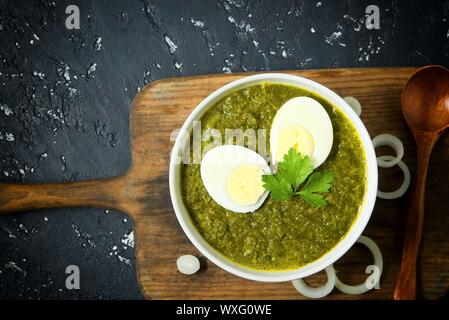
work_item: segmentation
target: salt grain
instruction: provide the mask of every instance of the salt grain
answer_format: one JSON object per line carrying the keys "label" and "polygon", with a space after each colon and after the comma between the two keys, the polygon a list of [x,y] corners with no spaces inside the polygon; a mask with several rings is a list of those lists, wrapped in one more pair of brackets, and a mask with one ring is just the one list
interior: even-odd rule
{"label": "salt grain", "polygon": [[182,71],[183,64],[179,62],[175,62],[174,67],[175,65],[175,67],[178,71]]}
{"label": "salt grain", "polygon": [[134,236],[134,231],[132,231],[128,234],[125,234],[121,240],[121,242],[127,246],[132,247],[134,247],[135,243]]}
{"label": "salt grain", "polygon": [[203,28],[205,25],[203,21],[197,20],[193,18],[191,18],[190,21],[194,26],[199,28]]}
{"label": "salt grain", "polygon": [[90,75],[95,72],[97,67],[97,63],[94,63],[90,65],[87,71],[87,75]]}
{"label": "salt grain", "polygon": [[45,75],[45,74],[41,72],[33,71],[33,75],[39,77],[40,79],[44,79]]}
{"label": "salt grain", "polygon": [[131,265],[131,261],[128,259],[120,255],[117,255],[117,256],[121,263],[122,262],[123,262],[128,265]]}
{"label": "salt grain", "polygon": [[0,104],[0,110],[3,111],[6,116],[11,116],[9,115],[13,114],[13,112],[8,106],[4,104]]}
{"label": "salt grain", "polygon": [[7,133],[9,132],[5,133],[5,135],[6,141],[11,142],[13,142],[15,139],[13,134],[11,133]]}
{"label": "salt grain", "polygon": [[168,45],[169,51],[172,54],[176,51],[178,47],[177,46],[168,36],[164,36],[166,37],[164,38],[167,45]]}
{"label": "salt grain", "polygon": [[100,51],[102,47],[102,37],[98,37],[95,42],[93,47],[94,51]]}

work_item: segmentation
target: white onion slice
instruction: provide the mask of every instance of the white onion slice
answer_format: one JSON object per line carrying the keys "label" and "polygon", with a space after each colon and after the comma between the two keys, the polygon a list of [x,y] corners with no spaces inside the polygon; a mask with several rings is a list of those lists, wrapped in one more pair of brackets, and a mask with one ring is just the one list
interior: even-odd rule
{"label": "white onion slice", "polygon": [[359,118],[362,112],[362,107],[359,101],[355,98],[351,96],[347,96],[343,98],[350,106],[356,113],[359,116]]}
{"label": "white onion slice", "polygon": [[373,256],[374,260],[374,265],[378,268],[368,276],[365,282],[358,285],[349,285],[345,284],[339,280],[338,276],[336,276],[336,280],[335,287],[344,293],[349,294],[362,294],[374,288],[379,281],[382,274],[383,268],[383,260],[382,255],[379,248],[374,241],[369,238],[365,236],[362,236],[356,241],[366,246],[371,252]]}
{"label": "white onion slice", "polygon": [[396,156],[388,160],[383,156],[377,158],[378,166],[384,168],[388,168],[392,167],[397,164],[401,161],[404,154],[404,148],[403,144],[401,140],[395,136],[387,133],[388,134],[381,134],[373,138],[372,141],[374,148],[376,148],[379,146],[388,146],[392,148],[396,152]]}
{"label": "white onion slice", "polygon": [[307,297],[316,299],[318,298],[322,298],[328,295],[333,289],[335,285],[336,280],[336,276],[335,271],[332,264],[325,269],[328,279],[325,285],[318,287],[312,287],[307,284],[303,279],[299,279],[292,281],[293,285],[298,292]]}
{"label": "white onion slice", "polygon": [[[377,192],[377,196],[380,198],[389,200],[398,198],[404,195],[408,188],[409,188],[411,180],[411,175],[408,167],[403,161],[399,161],[397,164],[402,171],[403,171],[404,177],[403,183],[401,185],[397,190],[390,192],[383,192],[379,190]],[[395,158],[389,155],[385,155],[381,157],[387,161],[391,161]]]}
{"label": "white onion slice", "polygon": [[187,275],[191,275],[197,272],[200,268],[200,262],[198,258],[192,255],[182,255],[184,256],[180,256],[177,260],[177,267],[179,271],[180,272]]}

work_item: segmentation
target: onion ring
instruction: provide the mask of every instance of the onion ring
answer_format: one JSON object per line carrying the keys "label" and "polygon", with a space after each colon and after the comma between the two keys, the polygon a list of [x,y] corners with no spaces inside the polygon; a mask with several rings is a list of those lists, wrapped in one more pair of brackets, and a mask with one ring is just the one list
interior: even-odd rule
{"label": "onion ring", "polygon": [[[388,199],[389,200],[398,198],[404,195],[408,188],[409,188],[411,180],[411,175],[408,167],[403,161],[399,161],[397,164],[401,170],[402,170],[404,175],[404,179],[402,184],[397,190],[390,192],[383,192],[379,190],[377,192],[377,197],[384,199]],[[394,157],[387,155],[385,155],[381,157],[388,161],[393,161],[391,160],[395,158]]]}
{"label": "onion ring", "polygon": [[381,134],[373,138],[372,141],[374,148],[376,148],[379,146],[388,146],[395,150],[396,156],[389,160],[388,162],[386,157],[384,156],[377,157],[377,163],[379,167],[386,168],[390,168],[397,164],[402,160],[404,153],[404,148],[403,144],[401,140],[395,136],[387,133],[388,134]]}
{"label": "onion ring", "polygon": [[186,275],[191,275],[197,272],[200,268],[200,262],[198,258],[192,255],[181,255],[177,260],[177,265],[178,271]]}
{"label": "onion ring", "polygon": [[362,294],[374,288],[379,282],[382,274],[383,268],[383,260],[382,255],[379,248],[374,241],[369,238],[365,236],[360,236],[360,238],[356,241],[366,246],[371,252],[373,256],[374,260],[374,264],[377,268],[378,272],[374,272],[368,276],[365,282],[354,286],[345,284],[339,280],[338,276],[336,276],[336,280],[335,287],[344,293],[349,294]]}
{"label": "onion ring", "polygon": [[362,112],[362,107],[359,101],[355,98],[351,96],[347,96],[343,98],[356,113],[359,116],[359,118]]}
{"label": "onion ring", "polygon": [[335,271],[332,264],[325,269],[328,279],[325,285],[318,287],[312,287],[307,284],[303,279],[299,279],[292,281],[293,285],[298,292],[307,297],[316,299],[318,298],[322,298],[328,295],[334,288],[336,280],[336,276]]}

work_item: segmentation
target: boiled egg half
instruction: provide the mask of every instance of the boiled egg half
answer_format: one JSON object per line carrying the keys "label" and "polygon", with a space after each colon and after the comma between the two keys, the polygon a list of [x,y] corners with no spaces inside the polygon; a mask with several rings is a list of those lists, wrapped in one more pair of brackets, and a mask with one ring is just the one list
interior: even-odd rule
{"label": "boiled egg half", "polygon": [[241,146],[233,145],[224,145],[213,148],[206,153],[203,158],[200,167],[200,172],[203,183],[207,191],[213,200],[226,209],[240,213],[253,212],[259,208],[263,203],[268,195],[268,191],[263,188],[262,175],[271,173],[270,169],[265,159],[253,150]]}
{"label": "boiled egg half", "polygon": [[315,168],[321,165],[327,158],[331,150],[333,142],[333,130],[330,118],[323,106],[313,98],[303,96],[296,97],[286,102],[277,112],[273,120],[270,133],[271,163],[275,167],[277,163],[282,161],[285,154],[292,148],[304,155],[309,155]]}

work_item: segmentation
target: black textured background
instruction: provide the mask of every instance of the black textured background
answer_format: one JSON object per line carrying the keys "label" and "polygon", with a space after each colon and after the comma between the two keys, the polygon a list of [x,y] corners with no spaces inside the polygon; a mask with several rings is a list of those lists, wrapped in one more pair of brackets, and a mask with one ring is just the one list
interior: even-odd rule
{"label": "black textured background", "polygon": [[[379,66],[417,66],[431,63],[447,65],[449,60],[449,1],[293,1],[249,1],[239,0],[217,1],[141,1],[137,0],[119,1],[104,0],[88,1],[10,1],[0,0],[0,181],[21,181],[28,182],[61,181],[109,177],[123,173],[130,164],[129,137],[129,109],[132,98],[144,85],[154,80],[166,77],[213,73],[267,70]],[[127,241],[134,225],[121,212],[87,209],[55,209],[0,216],[0,298],[125,298],[142,298],[136,280],[133,244]],[[370,4],[378,5],[381,12],[381,30],[367,30],[364,25],[365,7]],[[81,11],[81,30],[65,29],[65,7],[70,4],[77,4]],[[65,288],[65,267],[72,264],[79,266],[81,273],[81,289],[70,291]]]}

